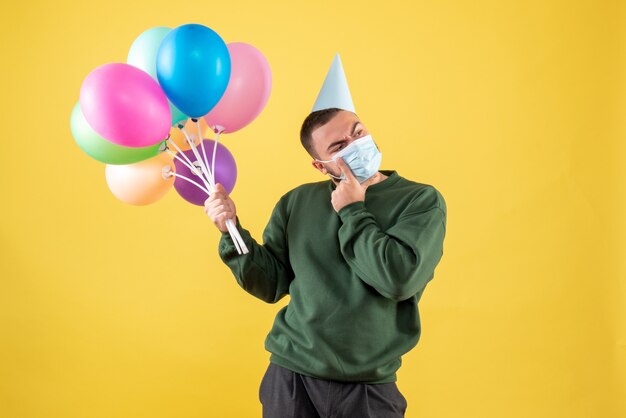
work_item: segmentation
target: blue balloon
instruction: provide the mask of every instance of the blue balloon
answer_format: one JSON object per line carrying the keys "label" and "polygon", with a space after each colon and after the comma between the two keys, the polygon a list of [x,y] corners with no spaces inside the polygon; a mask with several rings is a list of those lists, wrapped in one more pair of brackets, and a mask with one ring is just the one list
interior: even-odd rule
{"label": "blue balloon", "polygon": [[197,24],[186,24],[171,30],[162,41],[157,54],[156,67],[158,81],[169,100],[179,109],[189,117],[198,118],[209,112],[219,101],[225,92],[230,78],[231,68],[231,61],[227,46],[220,36],[213,30],[205,26]]}

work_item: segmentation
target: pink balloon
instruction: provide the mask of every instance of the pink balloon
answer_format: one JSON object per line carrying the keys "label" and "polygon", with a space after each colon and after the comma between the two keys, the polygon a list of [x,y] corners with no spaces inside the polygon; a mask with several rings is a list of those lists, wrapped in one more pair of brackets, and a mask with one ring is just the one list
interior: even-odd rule
{"label": "pink balloon", "polygon": [[235,132],[249,124],[258,116],[265,106],[269,98],[272,81],[271,71],[267,60],[260,51],[250,44],[239,42],[234,42],[227,45],[231,59],[231,72],[228,85],[221,99],[204,117],[208,125],[216,132],[221,125],[223,133]]}
{"label": "pink balloon", "polygon": [[171,126],[171,114],[166,96],[159,85],[150,75],[138,68],[125,63],[109,63],[96,68],[84,79],[80,92],[80,106],[85,118],[94,131],[107,140],[115,144],[128,147],[144,147],[154,145],[167,138]]}

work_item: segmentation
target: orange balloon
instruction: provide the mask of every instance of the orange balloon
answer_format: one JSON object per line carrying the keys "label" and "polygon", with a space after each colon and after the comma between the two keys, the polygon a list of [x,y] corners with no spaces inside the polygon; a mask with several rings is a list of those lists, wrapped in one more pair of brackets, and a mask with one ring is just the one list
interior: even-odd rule
{"label": "orange balloon", "polygon": [[[182,150],[188,150],[191,148],[184,135],[180,129],[176,125],[170,129],[170,139]],[[184,126],[187,133],[194,142],[195,145],[200,146],[200,140],[198,137],[198,130],[195,122],[188,118]],[[213,131],[208,125],[203,117],[198,119],[200,124],[202,139],[207,139]],[[170,145],[170,149],[174,152],[177,152],[176,148]]]}
{"label": "orange balloon", "polygon": [[145,205],[153,203],[162,198],[170,189],[173,185],[175,178],[174,176],[163,176],[169,170],[175,173],[175,167],[172,156],[166,152],[162,152],[156,156],[136,163],[124,165],[106,165],[105,174],[107,184],[112,193],[120,200],[125,203],[133,205]]}

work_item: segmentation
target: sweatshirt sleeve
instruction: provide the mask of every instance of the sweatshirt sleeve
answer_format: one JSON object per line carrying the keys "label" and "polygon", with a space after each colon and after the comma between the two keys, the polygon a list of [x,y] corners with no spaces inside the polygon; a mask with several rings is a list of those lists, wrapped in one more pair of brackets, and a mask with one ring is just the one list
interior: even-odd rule
{"label": "sweatshirt sleeve", "polygon": [[363,201],[354,202],[340,209],[338,214],[343,222],[338,233],[342,255],[362,280],[373,287],[382,295],[397,301],[408,299],[423,289],[434,276],[434,270],[443,255],[443,245],[445,230],[447,209],[442,196],[434,187],[429,186],[402,212],[395,224],[385,231],[381,230],[372,213],[367,210]]}
{"label": "sweatshirt sleeve", "polygon": [[236,218],[236,225],[249,251],[247,254],[238,254],[234,243],[228,232],[222,232],[218,247],[220,258],[231,270],[240,286],[246,291],[256,297],[268,303],[276,303],[289,292],[289,286],[294,276],[289,262],[286,238],[286,218],[282,198],[273,210],[269,221],[263,232],[263,245],[259,244],[251,235],[249,231],[241,226],[238,216]]}

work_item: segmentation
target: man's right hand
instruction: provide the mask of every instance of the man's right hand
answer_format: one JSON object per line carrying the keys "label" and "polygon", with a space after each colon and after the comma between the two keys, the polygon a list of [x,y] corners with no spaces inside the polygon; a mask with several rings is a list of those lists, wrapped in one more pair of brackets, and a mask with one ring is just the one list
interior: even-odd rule
{"label": "man's right hand", "polygon": [[216,183],[215,191],[205,200],[204,206],[205,213],[206,213],[221,232],[228,232],[228,229],[225,223],[227,219],[232,219],[234,223],[236,219],[236,208],[232,199],[228,196],[224,187],[220,183]]}

